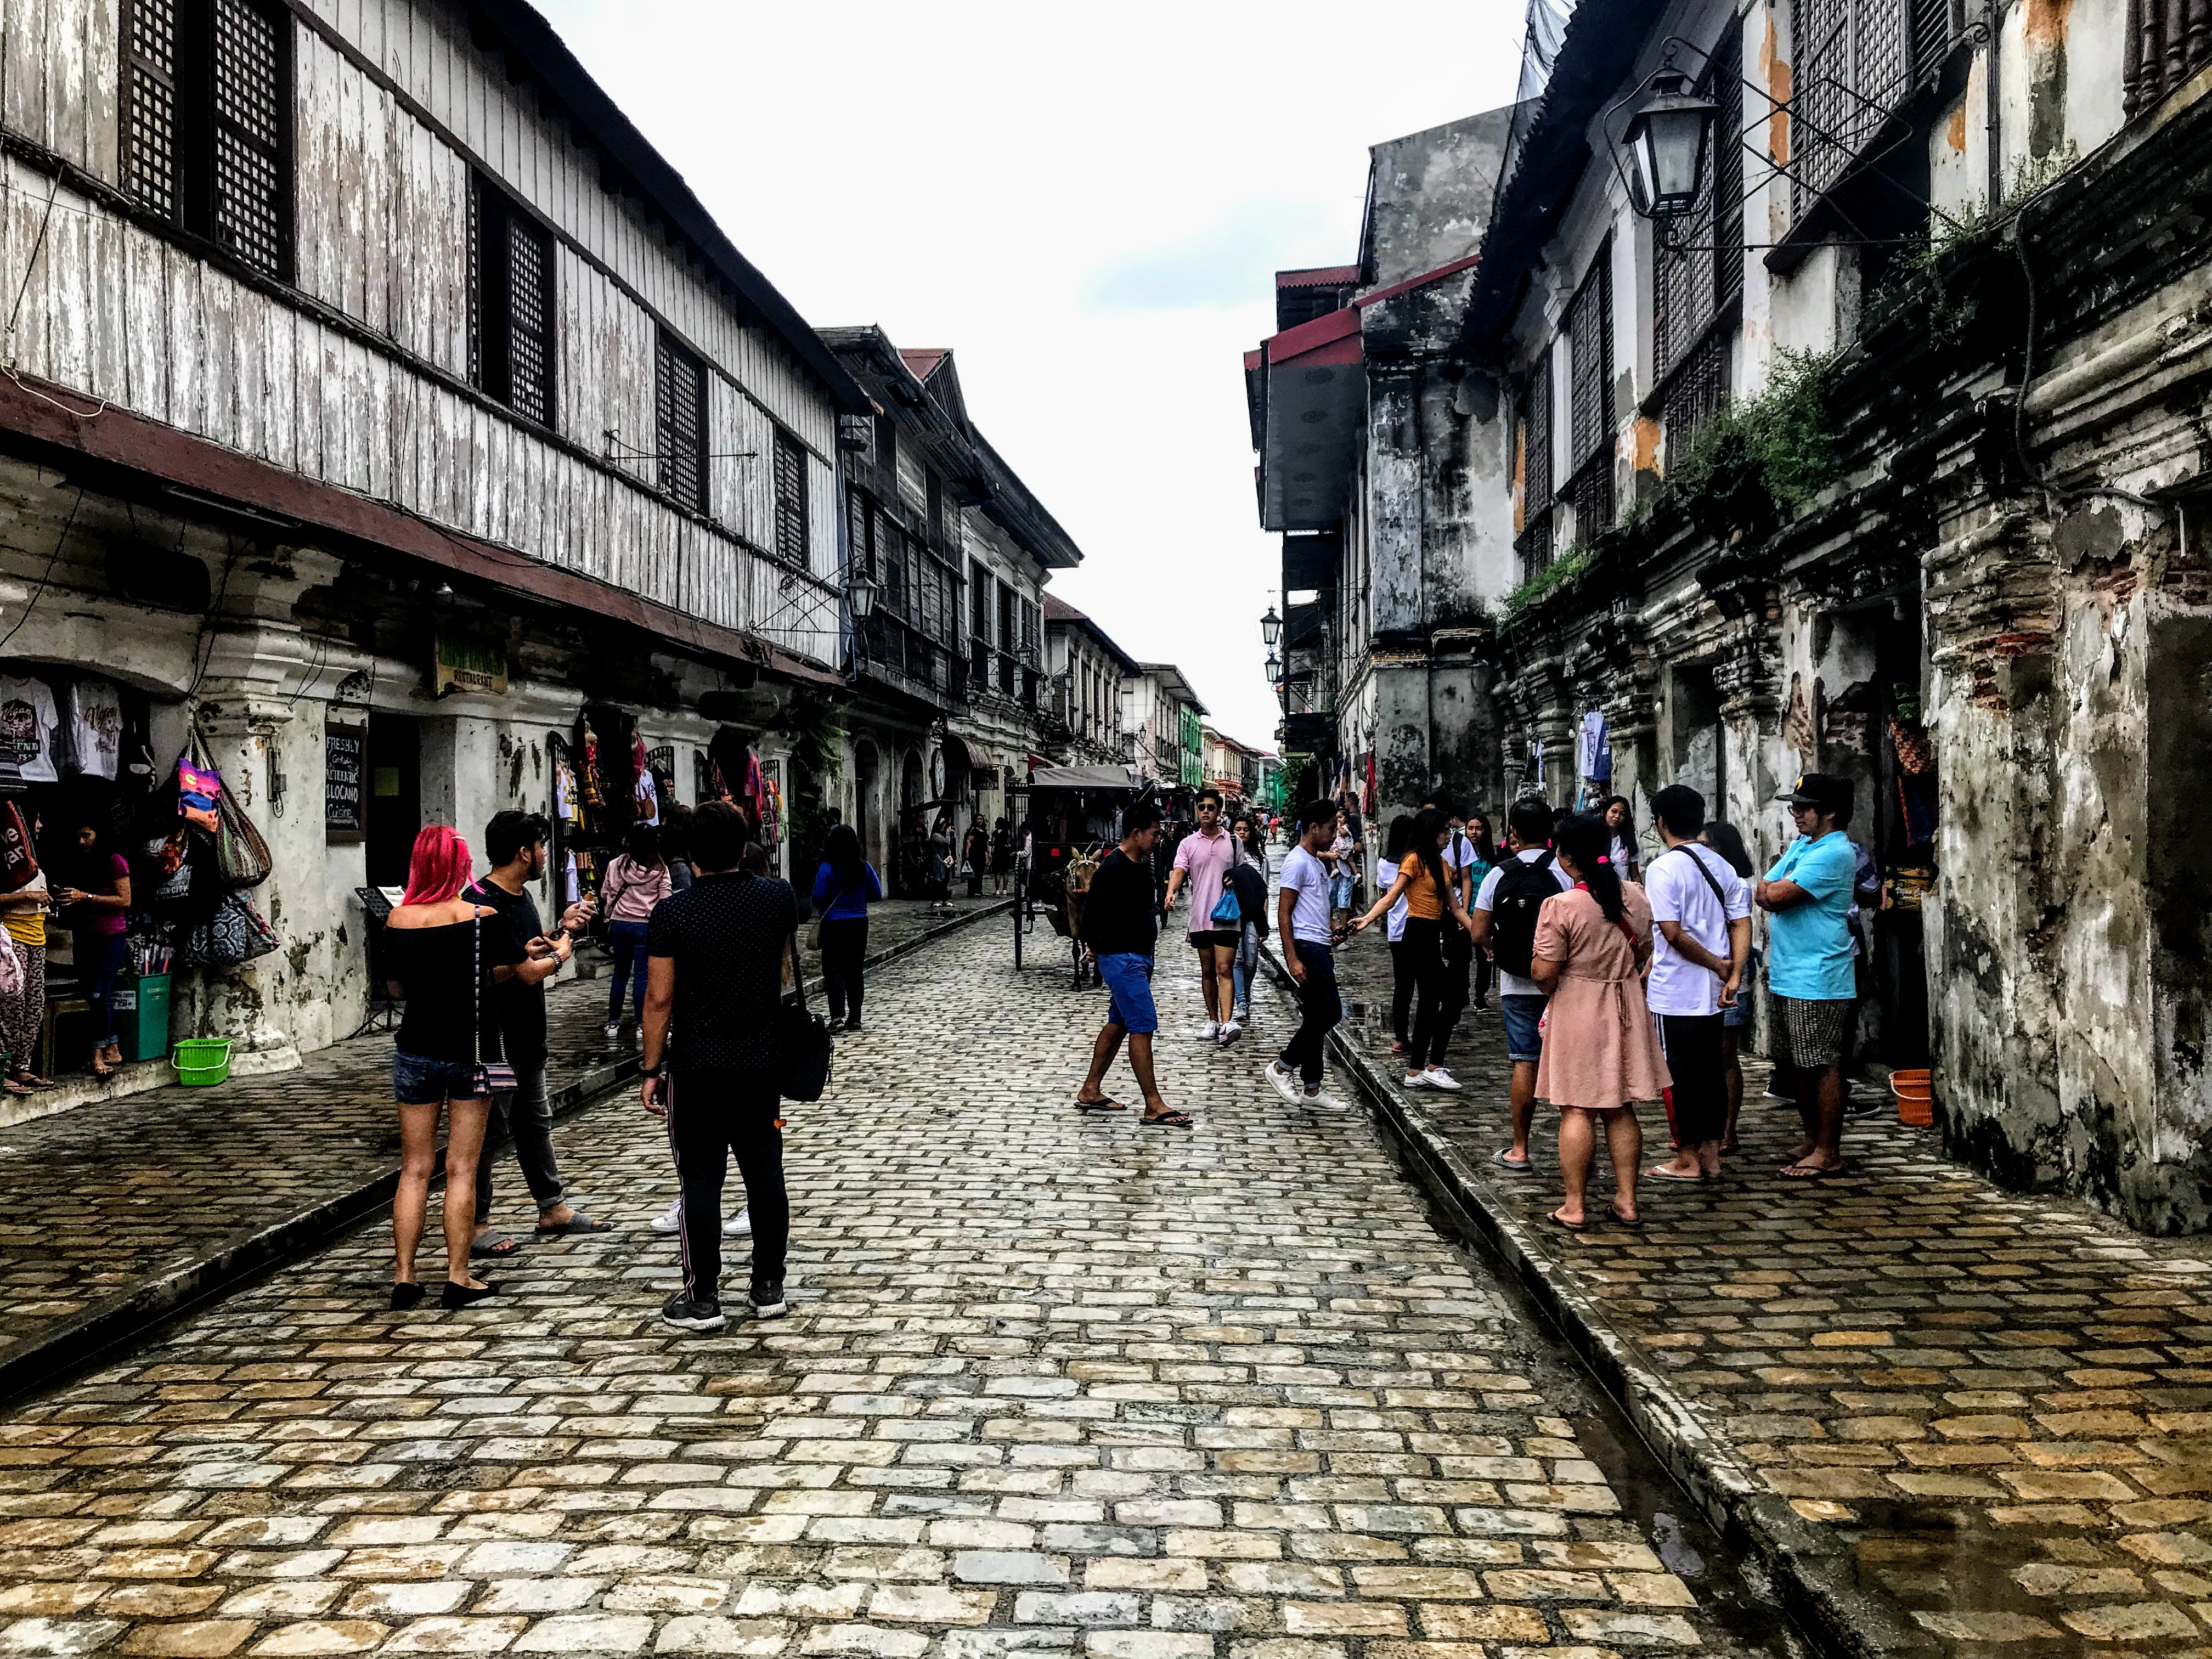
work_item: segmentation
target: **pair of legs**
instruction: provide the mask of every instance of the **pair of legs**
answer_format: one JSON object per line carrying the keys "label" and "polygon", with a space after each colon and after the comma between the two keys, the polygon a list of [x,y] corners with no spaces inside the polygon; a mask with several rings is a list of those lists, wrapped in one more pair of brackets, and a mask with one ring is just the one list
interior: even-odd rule
{"label": "pair of legs", "polygon": [[1744,1082],[1739,1048],[1741,1026],[1724,1023],[1723,1042],[1724,1084],[1726,1097],[1726,1116],[1721,1149],[1724,1154],[1739,1151],[1737,1127],[1742,1103]]}
{"label": "pair of legs", "polygon": [[1803,1133],[1792,1150],[1782,1173],[1797,1179],[1816,1176],[1844,1167],[1839,1143],[1847,1094],[1840,1064],[1852,1006],[1850,999],[1809,1000],[1774,997],[1780,1018],[1783,1041],[1792,1065],[1791,1084]]}
{"label": "pair of legs", "polygon": [[1296,1072],[1307,1096],[1318,1096],[1324,1074],[1327,1036],[1342,1018],[1342,1003],[1334,971],[1332,948],[1301,939],[1295,945],[1304,976],[1298,990],[1302,1021],[1275,1062],[1284,1072]]}
{"label": "pair of legs", "polygon": [[0,1042],[4,1042],[8,1058],[7,1092],[27,1093],[34,1088],[52,1086],[51,1080],[37,1074],[34,1066],[42,1027],[46,999],[46,951],[44,945],[14,941],[14,948],[22,969],[21,990],[14,996],[0,996]]}
{"label": "pair of legs", "polygon": [[1079,1107],[1110,1109],[1116,1106],[1103,1091],[1103,1079],[1127,1039],[1131,1065],[1144,1103],[1143,1116],[1146,1121],[1170,1121],[1188,1124],[1188,1115],[1170,1109],[1158,1089],[1153,1061],[1153,1039],[1158,1020],[1150,987],[1153,959],[1136,953],[1106,953],[1097,957],[1097,969],[1109,995],[1109,1016],[1094,1042],[1091,1067],[1076,1097]]}
{"label": "pair of legs", "polygon": [[722,1193],[731,1155],[736,1158],[752,1222],[751,1288],[780,1291],[786,1269],[791,1212],[783,1171],[780,1101],[773,1078],[760,1073],[717,1068],[690,1068],[673,1074],[664,1086],[665,1121],[682,1196],[679,1235],[686,1300],[718,1301],[721,1265]]}
{"label": "pair of legs", "polygon": [[1233,1010],[1249,1012],[1250,983],[1257,966],[1259,939],[1257,927],[1247,921],[1240,929],[1238,944],[1232,955]]}
{"label": "pair of legs", "polygon": [[106,1034],[94,1042],[90,1064],[94,1075],[106,1078],[122,1060],[114,1016],[115,984],[126,959],[127,942],[124,933],[98,934],[80,933],[76,939],[77,959],[88,975],[92,1029]]}
{"label": "pair of legs", "polygon": [[1443,952],[1443,921],[1408,916],[1401,944],[1413,982],[1413,1017],[1406,1066],[1409,1077],[1441,1064],[1449,1030],[1445,1019],[1448,965]]}
{"label": "pair of legs", "polygon": [[416,1282],[416,1258],[424,1229],[428,1188],[437,1161],[436,1133],[441,1105],[449,1115],[443,1226],[447,1280],[460,1286],[482,1288],[469,1269],[469,1253],[475,1232],[477,1171],[491,1107],[486,1097],[397,1103],[402,1133],[401,1169],[393,1201],[396,1283]]}
{"label": "pair of legs", "polygon": [[1500,1008],[1512,1070],[1510,1098],[1511,1145],[1496,1160],[1517,1171],[1526,1168],[1528,1158],[1528,1145],[1532,1130],[1537,1073],[1543,1038],[1540,1024],[1547,1000],[1540,995],[1506,994],[1500,997]]}
{"label": "pair of legs", "polygon": [[1620,1220],[1633,1223],[1638,1218],[1636,1184],[1642,1150],[1641,1127],[1632,1107],[1600,1110],[1563,1107],[1559,1133],[1559,1150],[1565,1197],[1553,1218],[1571,1226],[1587,1222],[1587,1192],[1595,1165],[1596,1138],[1602,1133],[1617,1185],[1613,1212]]}
{"label": "pair of legs", "polygon": [[634,986],[632,1000],[635,1010],[641,1018],[647,988],[648,962],[647,945],[648,923],[643,921],[616,921],[611,924],[611,952],[613,966],[607,1016],[609,1025],[618,1024],[623,1017],[624,986]]}
{"label": "pair of legs", "polygon": [[1471,942],[1472,1006],[1480,1011],[1489,1008],[1489,994],[1493,972],[1493,965],[1489,957],[1480,950],[1473,950]]}
{"label": "pair of legs", "polygon": [[[495,1098],[492,1111],[511,1133],[515,1158],[538,1208],[537,1228],[558,1229],[574,1220],[579,1213],[566,1200],[552,1140],[553,1115],[544,1061],[532,1066],[515,1065],[518,1087],[502,1100]],[[494,1202],[493,1179],[497,1159],[489,1148],[491,1118],[487,1117],[485,1147],[477,1158],[474,1182],[476,1236],[479,1243],[489,1231]]]}
{"label": "pair of legs", "polygon": [[1237,1005],[1234,972],[1237,951],[1235,945],[1221,944],[1217,932],[1191,935],[1192,944],[1198,958],[1200,983],[1208,1019],[1218,1023],[1228,1023]]}
{"label": "pair of legs", "polygon": [[1723,1055],[1726,1033],[1721,1013],[1706,1016],[1658,1015],[1656,1018],[1662,1049],[1672,1079],[1671,1103],[1677,1147],[1671,1159],[1650,1171],[1656,1179],[1697,1180],[1718,1176],[1727,1119],[1727,1097]]}
{"label": "pair of legs", "polygon": [[825,992],[832,1026],[842,1024],[848,1030],[859,1030],[861,1025],[868,921],[865,916],[823,921],[821,924],[821,948]]}

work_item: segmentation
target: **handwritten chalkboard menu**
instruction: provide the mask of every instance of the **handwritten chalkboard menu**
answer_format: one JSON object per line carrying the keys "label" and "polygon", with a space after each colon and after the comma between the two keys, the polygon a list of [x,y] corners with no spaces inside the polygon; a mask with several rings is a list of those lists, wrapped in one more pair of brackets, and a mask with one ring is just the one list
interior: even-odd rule
{"label": "handwritten chalkboard menu", "polygon": [[361,842],[365,836],[367,802],[366,774],[367,733],[365,727],[332,725],[325,728],[325,802],[326,844],[349,844]]}

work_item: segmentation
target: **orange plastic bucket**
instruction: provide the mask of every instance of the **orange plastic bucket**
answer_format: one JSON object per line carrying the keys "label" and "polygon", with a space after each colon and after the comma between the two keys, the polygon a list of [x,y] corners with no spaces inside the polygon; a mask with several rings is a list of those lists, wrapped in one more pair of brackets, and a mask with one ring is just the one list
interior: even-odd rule
{"label": "orange plastic bucket", "polygon": [[1893,1071],[1890,1079],[1891,1087],[1897,1102],[1900,1124],[1908,1127],[1933,1127],[1932,1074],[1928,1069]]}

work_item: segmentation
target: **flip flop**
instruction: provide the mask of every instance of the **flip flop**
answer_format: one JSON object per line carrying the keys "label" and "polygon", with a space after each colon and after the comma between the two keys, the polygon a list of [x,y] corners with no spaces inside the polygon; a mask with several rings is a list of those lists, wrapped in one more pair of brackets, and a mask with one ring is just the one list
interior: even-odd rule
{"label": "flip flop", "polygon": [[533,1229],[537,1237],[576,1236],[587,1235],[610,1230],[611,1224],[595,1220],[581,1209],[576,1209],[568,1223],[550,1226],[541,1222]]}
{"label": "flip flop", "polygon": [[1831,1169],[1801,1164],[1783,1165],[1779,1172],[1784,1177],[1794,1180],[1817,1181],[1847,1174],[1848,1165]]}
{"label": "flip flop", "polygon": [[1548,1213],[1546,1219],[1553,1224],[1565,1231],[1574,1233],[1582,1233],[1587,1231],[1589,1224],[1587,1219],[1582,1222],[1569,1222],[1555,1212]]}
{"label": "flip flop", "polygon": [[1525,1158],[1517,1162],[1511,1159],[1508,1155],[1508,1149],[1499,1149],[1492,1155],[1491,1161],[1496,1166],[1516,1174],[1528,1174],[1533,1171],[1533,1161]]}
{"label": "flip flop", "polygon": [[1622,1217],[1616,1212],[1610,1212],[1610,1218],[1614,1224],[1632,1231],[1641,1231],[1644,1225],[1644,1220],[1640,1215],[1633,1218]]}
{"label": "flip flop", "polygon": [[1127,1105],[1107,1097],[1097,1101],[1087,1102],[1079,1099],[1073,1103],[1077,1110],[1088,1113],[1099,1113],[1127,1110]]}
{"label": "flip flop", "polygon": [[1709,1177],[1703,1175],[1688,1176],[1670,1172],[1663,1166],[1658,1166],[1645,1170],[1645,1178],[1649,1179],[1695,1184],[1714,1177]]}
{"label": "flip flop", "polygon": [[502,1259],[516,1255],[521,1248],[520,1242],[508,1235],[489,1236],[472,1243],[469,1254],[472,1259],[493,1258]]}
{"label": "flip flop", "polygon": [[1139,1120],[1141,1126],[1154,1127],[1165,1127],[1188,1129],[1193,1127],[1193,1120],[1188,1113],[1180,1110],[1170,1110],[1156,1115],[1142,1115]]}

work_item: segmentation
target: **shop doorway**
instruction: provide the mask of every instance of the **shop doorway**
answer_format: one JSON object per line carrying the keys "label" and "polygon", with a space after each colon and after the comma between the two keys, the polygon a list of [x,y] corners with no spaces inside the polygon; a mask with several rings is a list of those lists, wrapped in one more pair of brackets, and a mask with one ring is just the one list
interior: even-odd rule
{"label": "shop doorway", "polygon": [[369,780],[365,853],[368,884],[376,887],[404,887],[414,841],[421,828],[421,720],[415,717],[371,713],[368,722],[367,759]]}

